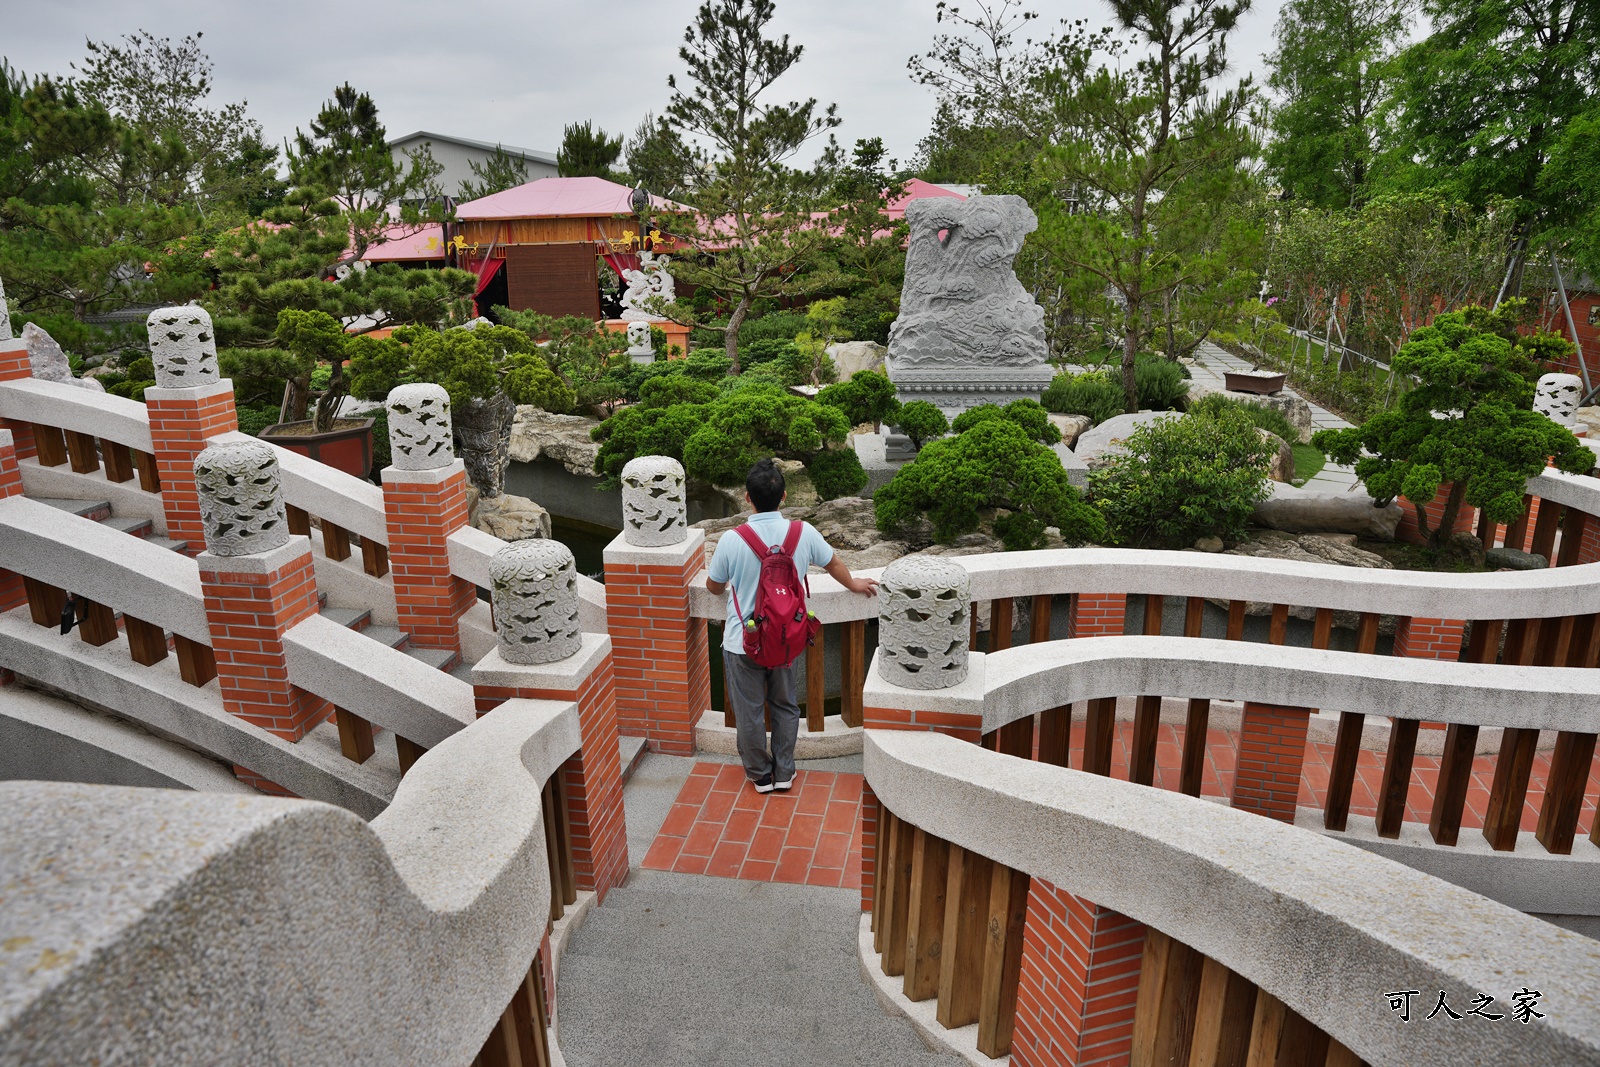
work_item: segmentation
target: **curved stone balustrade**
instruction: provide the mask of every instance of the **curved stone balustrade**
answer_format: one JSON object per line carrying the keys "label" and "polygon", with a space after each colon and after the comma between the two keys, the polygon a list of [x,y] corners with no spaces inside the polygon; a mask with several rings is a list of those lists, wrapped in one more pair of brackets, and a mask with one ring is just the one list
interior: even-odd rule
{"label": "curved stone balustrade", "polygon": [[1536,667],[1375,656],[1358,653],[1197,638],[1146,636],[1084,638],[1025,645],[990,654],[970,653],[967,680],[954,688],[915,691],[892,684],[869,670],[863,697],[865,706],[955,713],[981,717],[983,733],[1064,704],[1135,693],[1256,702],[1278,706],[1334,709],[1387,717],[1403,710],[1407,717],[1434,722],[1600,733],[1600,702],[1596,702],[1596,675],[1590,668]]}
{"label": "curved stone balustrade", "polygon": [[[1012,759],[937,733],[869,730],[864,741],[866,782],[883,806],[907,824],[1146,924],[1211,958],[1258,985],[1369,1063],[1437,1067],[1476,1063],[1503,1065],[1600,1064],[1600,950],[1593,941],[1353,846],[1179,794],[1151,790],[1096,775]],[[1464,1002],[1480,991],[1495,996],[1497,1010],[1522,986],[1542,990],[1544,1018],[1523,1026],[1506,1017],[1498,1022],[1402,1023],[1384,995],[1391,990],[1447,990]],[[1307,946],[1315,946],[1317,967],[1306,966]]]}
{"label": "curved stone balustrade", "polygon": [[[210,796],[167,791],[37,783],[0,784],[0,887],[0,985],[0,1062],[297,1063],[470,1063],[523,984],[543,938],[551,894],[540,787],[580,745],[577,710],[573,704],[513,699],[433,750],[408,773],[388,810],[369,825],[347,812],[305,801]],[[292,995],[261,996],[262,989],[292,991]]]}
{"label": "curved stone balustrade", "polygon": [[148,453],[153,447],[146,405],[128,398],[76,388],[66,383],[25,378],[0,382],[0,418],[48,425],[95,436]]}

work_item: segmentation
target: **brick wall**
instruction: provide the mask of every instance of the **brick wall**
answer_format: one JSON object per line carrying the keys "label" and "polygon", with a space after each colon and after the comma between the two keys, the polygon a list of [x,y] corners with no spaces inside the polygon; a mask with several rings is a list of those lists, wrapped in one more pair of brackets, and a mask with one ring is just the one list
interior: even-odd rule
{"label": "brick wall", "polygon": [[1063,891],[1036,877],[1030,883],[1011,1060],[1016,1067],[1086,1067],[1128,1063],[1144,946],[1144,924]]}
{"label": "brick wall", "polygon": [[[22,485],[12,433],[0,426],[0,499],[23,494]],[[0,612],[12,610],[26,603],[26,592],[20,575],[0,568]],[[0,666],[0,685],[8,685],[15,681],[14,672]]]}
{"label": "brick wall", "polygon": [[1600,562],[1600,517],[1590,516],[1585,524],[1576,560],[1577,564]]}
{"label": "brick wall", "polygon": [[150,388],[145,394],[153,447],[162,490],[161,495],[170,538],[187,542],[190,556],[204,549],[204,534],[193,473],[193,460],[206,446],[209,438],[238,429],[231,382],[225,379],[213,385],[186,389]]}
{"label": "brick wall", "polygon": [[[19,338],[8,341],[0,342],[0,381],[26,379],[32,377],[31,362],[24,343]],[[31,423],[7,419],[0,419],[0,429],[9,430],[13,436],[13,447],[18,458],[31,458],[37,455],[34,435]]]}
{"label": "brick wall", "polygon": [[[1413,502],[1401,496],[1398,501],[1402,508],[1402,516],[1395,535],[1397,540],[1420,545],[1426,541],[1417,524]],[[1438,528],[1451,487],[1448,483],[1441,486],[1432,502],[1424,506],[1430,528]],[[1477,518],[1476,509],[1464,503],[1458,513],[1455,530],[1459,532],[1474,532]]]}
{"label": "brick wall", "polygon": [[218,674],[217,680],[226,710],[293,742],[332,713],[326,701],[290,683],[282,634],[318,609],[313,563],[307,542],[301,537],[291,542],[301,550],[274,568],[258,574],[227,569],[228,559],[209,555],[202,558],[200,574]]}
{"label": "brick wall", "polygon": [[1238,738],[1238,752],[1231,806],[1287,822],[1293,823],[1303,765],[1310,712],[1305,708],[1283,707],[1247,702],[1244,706]]}
{"label": "brick wall", "polygon": [[1445,660],[1459,660],[1466,627],[1466,620],[1407,617],[1399,621],[1394,640],[1394,655]]}
{"label": "brick wall", "polygon": [[439,471],[410,472],[384,471],[383,480],[390,571],[394,583],[399,628],[410,633],[414,645],[461,653],[459,620],[473,605],[478,594],[472,584],[454,576],[450,569],[447,538],[467,525],[466,474],[459,460],[454,467]]}
{"label": "brick wall", "polygon": [[627,561],[607,559],[605,569],[609,633],[612,637],[619,728],[622,734],[646,737],[651,750],[678,755],[695,754],[694,729],[711,702],[707,621],[689,617],[688,582],[705,567],[703,543],[696,543],[678,559],[661,550],[662,566],[634,562],[644,554],[639,550],[623,549]]}
{"label": "brick wall", "polygon": [[1071,637],[1118,636],[1124,633],[1127,595],[1122,593],[1081,593],[1074,596],[1072,601],[1070,631]]}

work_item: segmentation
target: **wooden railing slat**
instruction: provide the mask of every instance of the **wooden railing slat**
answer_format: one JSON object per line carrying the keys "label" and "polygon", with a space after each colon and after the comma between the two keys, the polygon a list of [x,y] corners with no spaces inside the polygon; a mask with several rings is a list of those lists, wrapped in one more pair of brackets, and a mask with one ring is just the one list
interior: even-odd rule
{"label": "wooden railing slat", "polygon": [[100,445],[105,468],[105,475],[108,482],[122,483],[132,480],[134,473],[131,451],[126,445],[107,439],[102,439]]}
{"label": "wooden railing slat", "polygon": [[997,863],[992,865],[986,939],[982,973],[977,1044],[978,1050],[993,1059],[1005,1055],[1010,1051],[1014,1023],[1024,929],[1030,880],[1028,875]]}
{"label": "wooden railing slat", "polygon": [[345,561],[351,556],[350,532],[324,518],[320,520],[325,557],[333,561]]}
{"label": "wooden railing slat", "polygon": [[908,924],[910,877],[913,860],[915,828],[903,820],[896,819],[893,825],[887,861],[884,867],[890,875],[889,883],[885,888],[885,915],[881,925],[883,934],[880,966],[884,974],[891,977],[904,974]]}
{"label": "wooden railing slat", "polygon": [[921,1001],[937,996],[940,982],[940,960],[943,950],[949,858],[949,847],[944,840],[918,828],[915,833],[908,899],[906,956],[902,992],[911,1001]]}
{"label": "wooden railing slat", "polygon": [[1501,748],[1497,758],[1482,831],[1492,848],[1498,851],[1514,851],[1520,824],[1539,733],[1537,729],[1505,728]]}
{"label": "wooden railing slat", "polygon": [[[1136,699],[1134,727],[1130,753],[1129,780],[1137,784],[1153,785],[1156,765],[1160,723],[1161,697],[1157,695],[1141,695]],[[1144,599],[1143,633],[1147,636],[1156,636],[1161,634],[1163,624],[1164,596],[1148,595]]]}
{"label": "wooden railing slat", "polygon": [[1561,544],[1557,558],[1554,562],[1556,566],[1571,566],[1578,562],[1585,533],[1590,517],[1586,512],[1573,508],[1568,508],[1564,517],[1561,534]]}
{"label": "wooden railing slat", "polygon": [[1202,962],[1201,976],[1188,1067],[1236,1067],[1245,1063],[1250,1047],[1257,989],[1252,982],[1213,959],[1205,957]]}
{"label": "wooden railing slat", "polygon": [[388,551],[384,544],[363,535],[360,539],[364,570],[366,574],[378,578],[385,577],[389,572],[389,564]]}
{"label": "wooden railing slat", "polygon": [[402,777],[406,774],[413,765],[427,752],[427,748],[396,733],[395,737],[397,757]]}
{"label": "wooden railing slat", "polygon": [[335,720],[340,741],[341,751],[345,758],[359,764],[363,763],[375,753],[375,746],[372,725],[368,720],[341,707],[335,706]]}
{"label": "wooden railing slat", "polygon": [[161,485],[158,466],[153,454],[139,450],[133,450],[132,455],[133,463],[138,475],[141,490],[158,494],[161,490]]}
{"label": "wooden railing slat", "polygon": [[819,733],[825,730],[825,695],[826,683],[825,660],[825,629],[818,629],[814,639],[807,649],[805,665],[806,673],[806,715],[808,732]]}
{"label": "wooden railing slat", "polygon": [[1596,734],[1560,731],[1552,754],[1535,836],[1550,854],[1569,855],[1571,851],[1592,765],[1596,742]]}
{"label": "wooden railing slat", "polygon": [[124,614],[124,627],[128,640],[131,656],[134,662],[147,666],[157,663],[165,659],[169,652],[165,631],[159,626]]}
{"label": "wooden railing slat", "polygon": [[541,793],[541,801],[546,843],[547,865],[551,886],[551,898],[548,916],[549,922],[559,920],[564,912],[564,893],[561,888],[562,866],[559,856],[559,840],[555,828],[557,824],[554,794],[554,777],[544,783]]}
{"label": "wooden railing slat", "polygon": [[1511,523],[1505,526],[1504,531],[1503,543],[1505,547],[1520,550],[1526,548],[1527,533],[1532,502],[1534,498],[1526,493],[1523,498],[1523,509],[1519,517]]}
{"label": "wooden railing slat", "polygon": [[842,624],[841,645],[841,716],[845,725],[851,727],[858,727],[862,725],[865,666],[866,619],[848,621]]}
{"label": "wooden railing slat", "polygon": [[943,933],[936,1016],[941,1025],[951,1029],[978,1021],[981,996],[993,863],[986,857],[953,844],[949,846],[945,904],[945,925]]}
{"label": "wooden railing slat", "polygon": [[[1343,712],[1340,716],[1324,809],[1324,825],[1327,830],[1341,831],[1346,829],[1365,716],[1361,713]],[[1365,612],[1360,615],[1357,628],[1356,652],[1366,654],[1375,653],[1380,619],[1376,613]]]}
{"label": "wooden railing slat", "polygon": [[1288,1067],[1325,1063],[1330,1037],[1265,990],[1258,989],[1247,1063],[1252,1067]]}
{"label": "wooden railing slat", "polygon": [[292,535],[309,536],[311,527],[310,516],[305,510],[293,505],[286,505],[286,515],[288,527]]}
{"label": "wooden railing slat", "polygon": [[1543,556],[1553,564],[1552,556],[1555,537],[1560,524],[1563,507],[1548,499],[1541,500],[1539,515],[1534,523],[1534,529],[1530,549],[1531,553]]}
{"label": "wooden railing slat", "polygon": [[989,652],[993,653],[1010,648],[1012,644],[1012,629],[1014,622],[1014,603],[1011,597],[991,600],[991,616]]}
{"label": "wooden railing slat", "polygon": [[870,927],[874,935],[874,952],[882,954],[885,928],[884,917],[887,912],[886,901],[893,883],[890,850],[896,818],[883,804],[871,800],[876,805],[878,814],[874,839],[874,856],[873,891]]}
{"label": "wooden railing slat", "polygon": [[1188,1064],[1205,957],[1199,952],[1151,927],[1147,926],[1132,1031],[1132,1064]]}
{"label": "wooden railing slat", "polygon": [[1116,698],[1096,698],[1088,702],[1085,726],[1083,763],[1081,769],[1089,773],[1111,776],[1113,745],[1115,734],[1115,714]]}
{"label": "wooden railing slat", "polygon": [[[1210,701],[1206,698],[1191,698],[1188,702],[1185,728],[1180,761],[1179,791],[1187,795],[1201,796],[1204,767],[1207,756]],[[1184,636],[1197,637],[1202,636],[1205,601],[1202,597],[1187,597],[1185,608]]]}
{"label": "wooden railing slat", "polygon": [[1030,631],[1029,635],[1030,643],[1042,643],[1050,640],[1051,617],[1053,597],[1048,594],[1039,594],[1031,597]]}
{"label": "wooden railing slat", "polygon": [[217,673],[214,653],[210,646],[198,642],[179,634],[174,634],[174,644],[182,680],[195,687],[203,687],[215,678]]}
{"label": "wooden railing slat", "polygon": [[1405,813],[1420,722],[1415,719],[1392,717],[1389,744],[1385,757],[1377,805],[1376,824],[1378,836],[1391,839],[1398,838]]}
{"label": "wooden railing slat", "polygon": [[1064,767],[1069,766],[1072,711],[1070,705],[1062,705],[1039,713],[1038,761]]}
{"label": "wooden railing slat", "polygon": [[79,606],[78,629],[81,640],[91,645],[100,646],[111,643],[119,634],[113,609],[109,606],[80,597],[78,601]]}
{"label": "wooden railing slat", "polygon": [[1465,801],[1470,784],[1479,729],[1476,725],[1450,724],[1446,730],[1434,800],[1430,816],[1429,831],[1435,843],[1444,846],[1453,846],[1457,844]]}
{"label": "wooden railing slat", "polygon": [[93,473],[100,470],[100,464],[96,438],[91,434],[68,430],[65,434],[66,446],[73,472],[83,474]]}
{"label": "wooden railing slat", "polygon": [[62,430],[58,427],[41,424],[33,424],[37,462],[42,466],[57,467],[68,462],[68,453]]}
{"label": "wooden railing slat", "polygon": [[66,602],[66,591],[34,578],[23,576],[23,582],[32,620],[36,625],[55,628],[59,626]]}
{"label": "wooden railing slat", "polygon": [[1242,640],[1246,614],[1247,602],[1242,600],[1232,600],[1229,605],[1227,625],[1225,636],[1227,640]]}

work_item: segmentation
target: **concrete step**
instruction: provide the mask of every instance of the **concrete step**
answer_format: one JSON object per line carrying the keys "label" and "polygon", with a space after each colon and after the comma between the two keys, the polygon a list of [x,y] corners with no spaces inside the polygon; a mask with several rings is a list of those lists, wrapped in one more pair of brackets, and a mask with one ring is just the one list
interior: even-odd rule
{"label": "concrete step", "polygon": [[106,526],[137,537],[144,538],[153,533],[153,524],[151,520],[145,518],[114,516],[101,520],[101,524]]}
{"label": "concrete step", "polygon": [[472,684],[473,680],[472,673],[474,665],[464,661],[447,672],[452,676],[468,684]]}
{"label": "concrete step", "polygon": [[393,648],[405,650],[409,642],[409,634],[395,627],[387,626],[369,626],[359,632],[372,639]]}
{"label": "concrete step", "polygon": [[619,755],[622,767],[622,777],[625,784],[630,779],[642,760],[647,750],[646,738],[634,736],[619,735],[618,743],[619,747]]}
{"label": "concrete step", "polygon": [[322,607],[321,614],[340,625],[360,632],[369,628],[371,623],[371,609],[341,608]]}
{"label": "concrete step", "polygon": [[36,502],[48,505],[73,514],[99,522],[110,518],[112,514],[110,502],[105,500],[93,501],[71,499],[35,497]]}
{"label": "concrete step", "polygon": [[183,552],[187,547],[189,542],[175,540],[159,535],[152,535],[144,538],[149,543],[174,551]]}
{"label": "concrete step", "polygon": [[408,646],[402,650],[408,655],[437,669],[443,669],[452,663],[458,658],[457,654],[445,649],[439,649]]}

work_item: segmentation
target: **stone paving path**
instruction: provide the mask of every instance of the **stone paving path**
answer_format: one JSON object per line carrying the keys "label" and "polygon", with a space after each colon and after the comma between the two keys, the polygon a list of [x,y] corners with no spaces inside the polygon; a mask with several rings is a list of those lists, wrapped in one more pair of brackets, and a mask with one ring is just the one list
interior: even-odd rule
{"label": "stone paving path", "polygon": [[[1237,356],[1210,342],[1201,342],[1194,352],[1195,363],[1190,367],[1192,379],[1204,382],[1218,389],[1224,388],[1224,373],[1228,371],[1250,371],[1253,367],[1250,361]],[[1357,483],[1352,468],[1328,462],[1303,488],[1321,492],[1347,492]],[[1353,425],[1307,398],[1312,416],[1313,430],[1346,428]],[[1292,389],[1285,389],[1286,393],[1297,395]]]}

